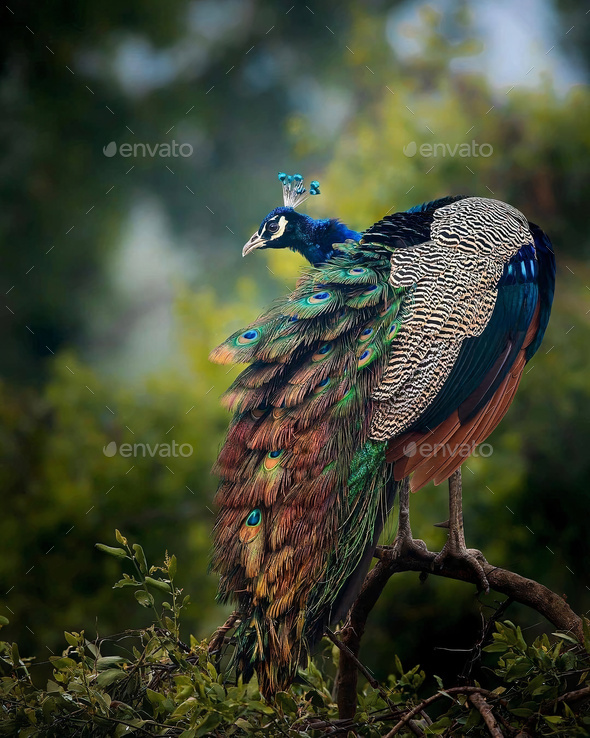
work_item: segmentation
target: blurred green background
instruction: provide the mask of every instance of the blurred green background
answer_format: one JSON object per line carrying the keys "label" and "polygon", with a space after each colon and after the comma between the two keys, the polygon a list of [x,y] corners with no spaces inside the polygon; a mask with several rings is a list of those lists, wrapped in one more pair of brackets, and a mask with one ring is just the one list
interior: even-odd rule
{"label": "blurred green background", "polygon": [[[492,455],[470,459],[464,466],[467,543],[482,549],[490,561],[536,579],[563,594],[580,614],[590,607],[588,512],[589,508],[590,284],[588,217],[590,137],[590,15],[574,0],[528,0],[524,2],[330,2],[310,4],[264,0],[180,0],[172,5],[138,1],[35,4],[24,0],[3,7],[0,28],[0,213],[2,320],[0,427],[2,510],[0,517],[0,613],[12,620],[5,636],[41,662],[63,648],[63,629],[106,635],[146,623],[124,591],[111,589],[120,565],[93,548],[95,541],[112,543],[115,526],[143,545],[152,563],[160,562],[166,550],[178,555],[181,581],[193,600],[188,626],[199,638],[208,635],[227,613],[214,602],[216,582],[207,572],[215,481],[209,473],[229,418],[217,401],[233,375],[208,363],[207,354],[225,335],[253,319],[266,303],[292,286],[302,261],[292,253],[264,251],[242,262],[241,247],[269,210],[281,203],[277,171],[298,171],[321,182],[323,196],[308,203],[311,215],[339,217],[360,231],[388,212],[451,193],[491,196],[511,202],[551,235],[559,264],[556,303],[545,341],[526,372],[513,407],[491,439]],[[431,577],[423,586],[414,574],[395,576],[371,619],[362,657],[381,677],[389,671],[393,653],[446,677],[456,675],[494,596],[477,600],[473,587]],[[438,550],[446,533],[431,526],[446,517],[446,487],[429,487],[411,499],[414,531]],[[190,144],[191,155],[124,155],[121,144],[162,144]],[[160,445],[155,455],[108,455],[113,443]],[[421,155],[421,144],[470,145],[470,155]],[[514,606],[507,614],[535,634],[546,626],[536,614]],[[162,455],[162,444],[191,445],[190,455]]]}

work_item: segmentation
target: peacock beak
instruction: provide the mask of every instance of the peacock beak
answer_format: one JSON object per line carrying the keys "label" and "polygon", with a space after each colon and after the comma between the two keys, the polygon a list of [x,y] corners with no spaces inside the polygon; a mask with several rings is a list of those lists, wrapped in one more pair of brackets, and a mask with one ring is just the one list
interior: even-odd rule
{"label": "peacock beak", "polygon": [[252,251],[263,246],[264,246],[264,240],[256,231],[245,245],[242,251],[242,256],[244,257],[248,255]]}

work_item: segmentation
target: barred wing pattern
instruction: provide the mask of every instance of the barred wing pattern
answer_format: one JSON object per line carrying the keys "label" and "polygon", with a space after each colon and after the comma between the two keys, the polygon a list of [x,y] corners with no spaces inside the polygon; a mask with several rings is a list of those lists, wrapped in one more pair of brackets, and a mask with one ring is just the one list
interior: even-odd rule
{"label": "barred wing pattern", "polygon": [[380,403],[374,415],[371,427],[371,437],[376,440],[392,439],[407,429],[428,406],[447,379],[456,361],[465,338],[481,335],[491,316],[497,297],[497,286],[506,264],[524,246],[533,242],[526,218],[517,210],[503,202],[481,198],[466,198],[436,210],[431,227],[431,240],[413,247],[394,251],[391,258],[390,284],[395,288],[407,288],[402,323],[391,352],[389,364],[380,385],[373,393],[373,399]]}

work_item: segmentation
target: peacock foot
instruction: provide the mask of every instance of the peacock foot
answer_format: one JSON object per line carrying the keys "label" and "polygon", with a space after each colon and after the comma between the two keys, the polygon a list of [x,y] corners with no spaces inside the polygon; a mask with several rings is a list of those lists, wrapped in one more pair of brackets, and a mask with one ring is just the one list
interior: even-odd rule
{"label": "peacock foot", "polygon": [[399,531],[389,549],[390,555],[394,558],[402,557],[408,553],[426,551],[427,547],[426,543],[422,540],[413,538],[411,532],[407,532],[399,533]]}
{"label": "peacock foot", "polygon": [[443,548],[433,561],[432,565],[433,569],[443,567],[445,563],[450,562],[458,566],[465,566],[473,571],[477,579],[479,589],[489,593],[490,585],[483,566],[487,561],[480,550],[467,548],[461,535],[457,532],[451,529],[447,540]]}

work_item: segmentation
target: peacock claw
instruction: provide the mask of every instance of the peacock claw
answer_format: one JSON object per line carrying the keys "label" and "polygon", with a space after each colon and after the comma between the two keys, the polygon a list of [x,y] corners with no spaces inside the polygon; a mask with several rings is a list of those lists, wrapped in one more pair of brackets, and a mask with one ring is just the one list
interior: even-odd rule
{"label": "peacock claw", "polygon": [[454,535],[452,530],[443,548],[433,561],[432,568],[442,568],[447,561],[453,562],[457,565],[464,564],[474,572],[478,581],[478,588],[483,591],[489,594],[490,588],[488,579],[484,569],[483,564],[487,562],[481,551],[474,549],[468,549],[463,542],[459,540],[459,536]]}
{"label": "peacock claw", "polygon": [[411,552],[427,551],[427,544],[422,539],[414,539],[411,534],[405,534],[397,535],[389,550],[393,558],[401,557]]}
{"label": "peacock claw", "polygon": [[401,557],[411,551],[415,552],[427,550],[426,544],[423,540],[413,538],[410,524],[409,507],[409,478],[405,478],[400,484],[399,491],[399,516],[398,527],[395,539],[389,550],[393,558]]}
{"label": "peacock claw", "polygon": [[465,541],[462,508],[462,484],[461,469],[459,468],[449,478],[449,518],[446,524],[440,524],[436,527],[448,527],[448,535],[447,540],[441,551],[432,562],[432,569],[441,568],[447,560],[459,565],[464,564],[475,573],[479,589],[488,593],[491,588],[482,563],[488,563],[482,553],[475,549],[467,549]]}

